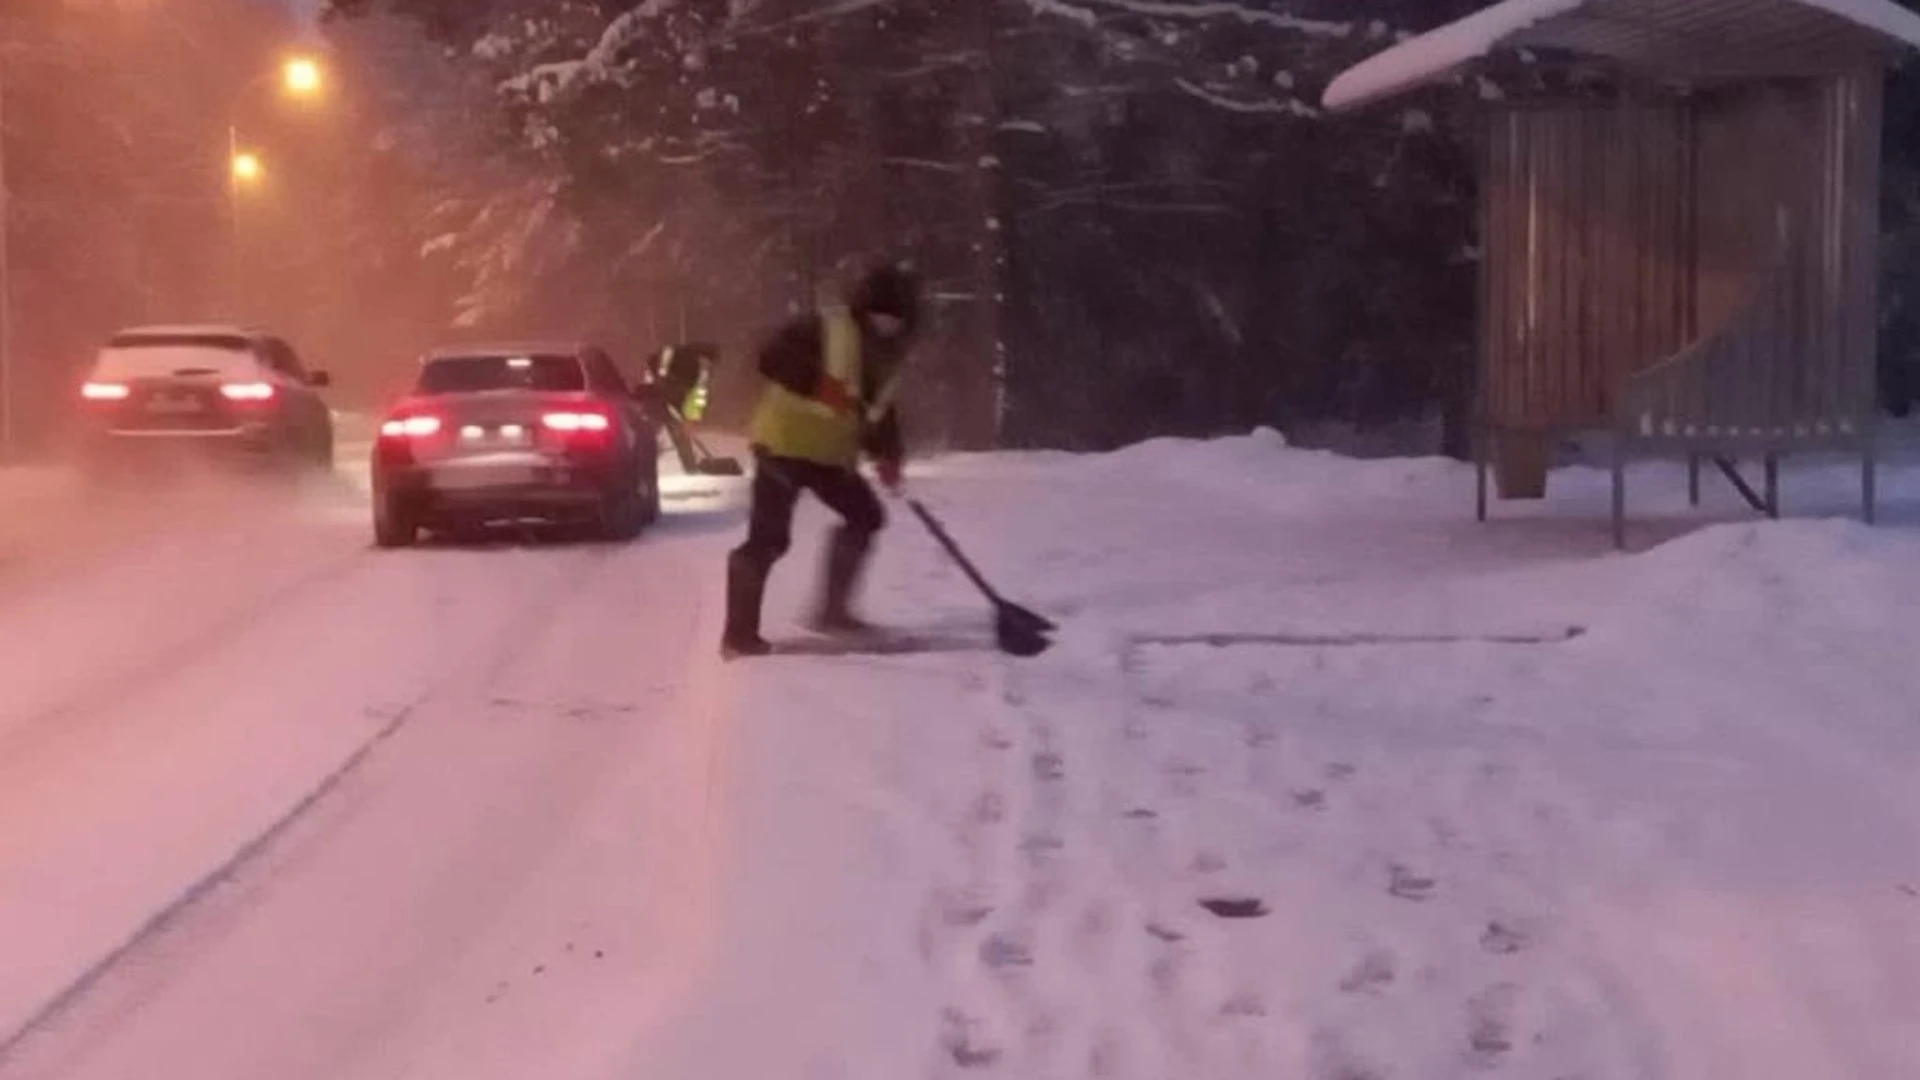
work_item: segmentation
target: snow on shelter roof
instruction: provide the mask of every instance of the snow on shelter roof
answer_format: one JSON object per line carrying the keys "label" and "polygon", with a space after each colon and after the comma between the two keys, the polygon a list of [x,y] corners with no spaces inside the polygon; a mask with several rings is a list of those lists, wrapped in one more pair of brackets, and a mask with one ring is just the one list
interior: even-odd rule
{"label": "snow on shelter roof", "polygon": [[1438,80],[1503,48],[1559,49],[1618,62],[1624,67],[1666,78],[1709,80],[1830,70],[1871,54],[1920,45],[1920,17],[1888,0],[1505,0],[1472,15],[1397,44],[1341,73],[1326,89],[1322,103],[1329,112],[1354,109]]}

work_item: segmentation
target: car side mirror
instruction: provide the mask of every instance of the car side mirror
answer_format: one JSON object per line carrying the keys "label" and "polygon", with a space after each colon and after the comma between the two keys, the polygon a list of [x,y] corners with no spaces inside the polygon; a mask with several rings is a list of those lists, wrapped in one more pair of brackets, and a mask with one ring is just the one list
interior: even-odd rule
{"label": "car side mirror", "polygon": [[309,374],[308,381],[311,386],[317,388],[327,388],[333,384],[329,373],[325,371],[314,371]]}

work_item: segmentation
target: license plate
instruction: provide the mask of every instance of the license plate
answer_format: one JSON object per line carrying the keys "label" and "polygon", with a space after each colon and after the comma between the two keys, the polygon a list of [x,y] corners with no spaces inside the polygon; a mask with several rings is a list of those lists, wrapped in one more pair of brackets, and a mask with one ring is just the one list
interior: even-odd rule
{"label": "license plate", "polygon": [[531,444],[531,435],[524,425],[506,425],[491,430],[477,425],[462,426],[460,433],[461,441],[467,445],[479,447],[499,446],[522,447]]}
{"label": "license plate", "polygon": [[181,415],[196,414],[203,411],[203,404],[199,399],[192,397],[183,397],[167,395],[158,395],[148,400],[147,407],[148,412],[170,415]]}
{"label": "license plate", "polygon": [[554,482],[553,470],[531,465],[489,464],[480,466],[468,465],[440,469],[432,476],[432,487],[445,490],[480,490],[492,488],[534,486]]}

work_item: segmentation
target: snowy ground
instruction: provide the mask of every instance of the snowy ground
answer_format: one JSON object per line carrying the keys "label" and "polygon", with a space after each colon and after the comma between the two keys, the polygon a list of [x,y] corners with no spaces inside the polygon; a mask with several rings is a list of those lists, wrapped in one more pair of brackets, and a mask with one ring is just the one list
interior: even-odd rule
{"label": "snowy ground", "polygon": [[[1471,471],[1439,461],[1348,461],[1255,436],[1204,443],[1154,443],[1099,457],[1000,455],[929,462],[911,482],[1011,594],[1063,622],[1056,652],[1026,663],[966,648],[929,656],[715,662],[721,557],[739,530],[738,488],[686,482],[667,525],[630,547],[522,545],[373,554],[353,477],[286,497],[213,488],[100,506],[55,473],[0,476],[0,1024],[0,1078],[679,1077],[1558,1078],[1912,1078],[1920,1069],[1920,680],[1911,645],[1920,626],[1920,466],[1889,468],[1881,529],[1853,523],[1854,469],[1842,462],[1787,469],[1788,522],[1752,522],[1721,485],[1691,513],[1679,470],[1652,464],[1634,472],[1635,555],[1610,551],[1601,472],[1556,473],[1552,500],[1471,522]],[[876,616],[981,635],[979,603],[902,513],[871,582]],[[768,606],[781,633],[807,598],[824,518],[810,509]]]}

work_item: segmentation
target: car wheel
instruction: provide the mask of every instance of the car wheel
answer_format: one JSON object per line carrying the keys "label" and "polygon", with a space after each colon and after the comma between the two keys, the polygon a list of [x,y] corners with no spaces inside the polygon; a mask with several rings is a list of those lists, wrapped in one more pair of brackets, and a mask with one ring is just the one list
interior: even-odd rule
{"label": "car wheel", "polygon": [[420,524],[414,515],[392,494],[374,496],[374,531],[376,545],[382,548],[398,548],[412,546],[418,539]]}
{"label": "car wheel", "polygon": [[632,484],[621,483],[603,495],[600,513],[601,534],[609,541],[622,542],[635,539],[645,525],[644,504],[640,494]]}
{"label": "car wheel", "polygon": [[330,427],[320,431],[315,441],[312,460],[312,465],[317,472],[331,472],[336,466],[336,451],[334,434]]}
{"label": "car wheel", "polygon": [[642,467],[643,483],[640,493],[642,526],[654,525],[660,518],[662,511],[662,503],[659,476],[658,457],[651,457]]}

